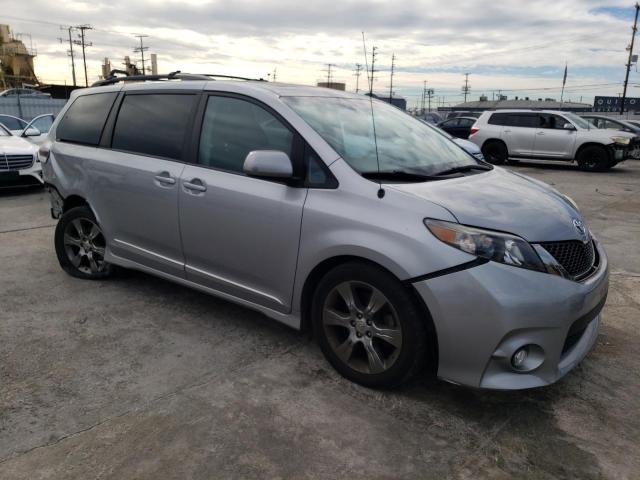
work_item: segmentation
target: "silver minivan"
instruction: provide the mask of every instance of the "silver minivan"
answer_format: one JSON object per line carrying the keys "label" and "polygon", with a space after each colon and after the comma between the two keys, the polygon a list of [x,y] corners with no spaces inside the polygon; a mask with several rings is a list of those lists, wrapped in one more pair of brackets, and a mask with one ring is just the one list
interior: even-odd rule
{"label": "silver minivan", "polygon": [[585,224],[575,203],[548,185],[478,160],[420,121],[383,102],[335,90],[256,81],[218,80],[202,76],[174,74],[152,77],[158,81],[127,82],[133,78],[111,78],[92,88],[74,91],[39,152],[57,223],[54,246],[61,266],[68,274],[85,279],[106,279],[118,266],[140,270],[244,305],[296,329],[312,332],[329,362],[345,377],[369,387],[392,387],[422,373],[476,388],[515,389],[543,386],[558,380],[583,359],[595,342],[608,287],[607,255]]}

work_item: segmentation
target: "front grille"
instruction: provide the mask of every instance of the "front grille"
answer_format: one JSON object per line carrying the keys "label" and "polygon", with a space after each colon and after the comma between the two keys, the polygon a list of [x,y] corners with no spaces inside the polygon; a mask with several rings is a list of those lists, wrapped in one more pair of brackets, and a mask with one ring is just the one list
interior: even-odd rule
{"label": "front grille", "polygon": [[2,155],[0,158],[0,171],[14,171],[29,168],[33,165],[34,159],[33,155]]}
{"label": "front grille", "polygon": [[581,279],[589,273],[594,265],[596,258],[595,248],[592,239],[586,243],[579,241],[545,242],[541,244],[544,249],[548,251],[565,270],[570,276],[577,280]]}

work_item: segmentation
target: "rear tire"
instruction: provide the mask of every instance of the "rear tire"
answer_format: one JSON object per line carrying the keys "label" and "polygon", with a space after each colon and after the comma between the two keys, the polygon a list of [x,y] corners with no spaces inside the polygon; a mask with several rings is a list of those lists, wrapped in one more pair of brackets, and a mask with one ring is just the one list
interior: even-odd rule
{"label": "rear tire", "polygon": [[591,146],[588,146],[581,150],[577,158],[578,164],[581,170],[592,172],[601,172],[607,170],[613,166],[610,161],[609,155],[607,151],[604,147],[595,145]]}
{"label": "rear tire", "polygon": [[113,272],[113,266],[103,260],[106,247],[106,239],[91,209],[87,206],[80,206],[71,209],[64,213],[56,227],[54,240],[57,257],[63,270],[70,275],[77,278],[93,280],[108,278]]}
{"label": "rear tire", "polygon": [[503,142],[499,141],[489,141],[484,144],[482,148],[482,152],[485,158],[485,160],[492,164],[497,165],[501,165],[505,163],[509,158],[507,146]]}
{"label": "rear tire", "polygon": [[429,348],[426,324],[428,320],[423,308],[419,306],[406,287],[391,274],[375,266],[362,262],[349,262],[332,269],[320,280],[313,297],[311,314],[315,333],[323,353],[331,365],[345,378],[370,388],[392,388],[408,381],[424,369]]}

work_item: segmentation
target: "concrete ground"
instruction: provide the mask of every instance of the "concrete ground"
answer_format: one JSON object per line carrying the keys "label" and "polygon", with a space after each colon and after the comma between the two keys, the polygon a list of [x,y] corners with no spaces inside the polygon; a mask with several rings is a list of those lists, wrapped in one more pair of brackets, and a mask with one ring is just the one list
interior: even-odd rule
{"label": "concrete ground", "polygon": [[53,226],[45,193],[39,189],[0,193],[0,479],[23,479],[348,478],[445,478],[640,479],[640,162],[627,162],[608,173],[590,175],[565,166],[520,165],[508,167],[550,183],[577,200],[591,228],[606,246],[612,265],[611,289],[597,346],[582,364],[556,385],[532,391],[504,393],[476,391],[443,383],[416,382],[400,390],[387,392],[369,390],[345,381],[330,368],[314,343],[254,312],[134,271],[103,283],[82,281],[63,274],[53,252]]}

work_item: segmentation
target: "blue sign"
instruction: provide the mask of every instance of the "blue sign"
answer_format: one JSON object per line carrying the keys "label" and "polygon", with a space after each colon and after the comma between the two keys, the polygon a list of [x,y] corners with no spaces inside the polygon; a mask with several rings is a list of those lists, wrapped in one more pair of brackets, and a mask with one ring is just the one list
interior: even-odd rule
{"label": "blue sign", "polygon": [[[605,96],[596,96],[594,100],[594,112],[619,112],[620,110],[622,99],[621,97]],[[640,98],[635,97],[627,98],[625,100],[625,111],[640,111]]]}

